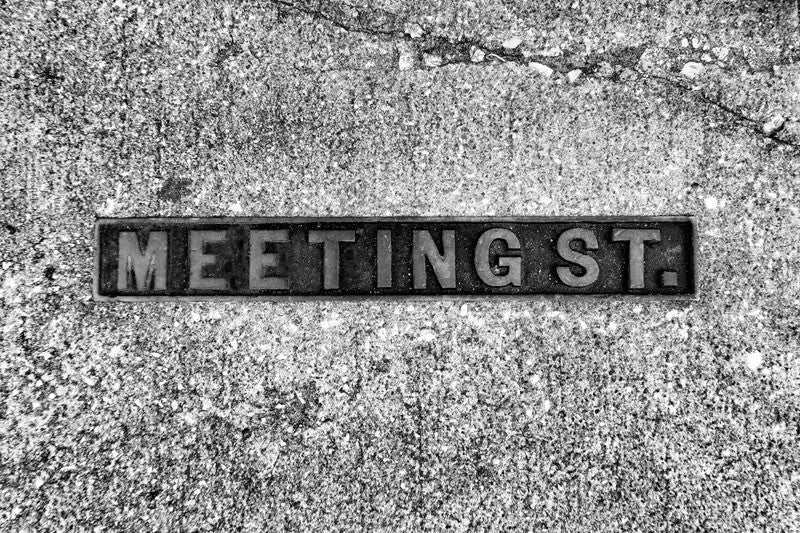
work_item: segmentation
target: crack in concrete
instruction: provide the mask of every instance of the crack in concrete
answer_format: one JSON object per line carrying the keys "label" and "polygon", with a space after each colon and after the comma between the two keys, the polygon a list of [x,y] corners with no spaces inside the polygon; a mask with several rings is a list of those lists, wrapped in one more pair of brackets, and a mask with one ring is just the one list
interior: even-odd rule
{"label": "crack in concrete", "polygon": [[581,57],[578,52],[561,52],[557,55],[525,53],[518,47],[510,48],[487,46],[479,40],[464,38],[455,41],[439,36],[431,36],[431,28],[425,29],[415,23],[422,35],[412,36],[407,32],[408,22],[401,16],[379,8],[365,9],[338,3],[323,4],[323,0],[309,1],[269,0],[274,5],[299,12],[327,22],[345,31],[402,42],[412,56],[414,66],[427,70],[460,64],[476,66],[491,66],[500,63],[512,63],[528,66],[539,64],[562,75],[578,69],[582,75],[624,83],[619,75],[627,69],[634,72],[643,78],[662,83],[722,112],[758,135],[782,145],[800,147],[800,139],[778,135],[785,131],[786,125],[799,122],[790,118],[772,131],[766,131],[762,122],[674,78],[645,71],[639,67],[639,62],[651,43],[613,49]]}
{"label": "crack in concrete", "polygon": [[780,137],[779,134],[785,130],[787,124],[797,122],[793,119],[788,119],[772,131],[766,131],[763,123],[720,101],[712,98],[700,90],[696,90],[681,81],[665,76],[651,73],[635,68],[636,72],[645,78],[656,81],[676,89],[707,105],[716,108],[746,127],[758,135],[782,145],[791,146],[795,148],[800,147],[800,142],[789,138]]}

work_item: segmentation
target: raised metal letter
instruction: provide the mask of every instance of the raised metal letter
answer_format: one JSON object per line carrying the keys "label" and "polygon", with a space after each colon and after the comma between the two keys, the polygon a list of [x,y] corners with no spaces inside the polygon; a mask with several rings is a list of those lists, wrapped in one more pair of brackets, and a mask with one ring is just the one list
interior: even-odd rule
{"label": "raised metal letter", "polygon": [[427,284],[426,267],[426,258],[430,262],[441,288],[456,288],[455,271],[455,230],[442,230],[442,239],[445,253],[441,255],[429,232],[425,230],[413,230],[412,266],[413,270],[413,289],[425,289]]}
{"label": "raised metal letter", "polygon": [[228,280],[224,278],[203,277],[203,267],[216,263],[216,255],[204,253],[205,244],[225,241],[226,235],[226,231],[193,230],[189,232],[190,236],[189,249],[190,275],[189,284],[189,289],[223,290],[228,289]]}
{"label": "raised metal letter", "polygon": [[378,230],[377,235],[377,288],[387,288],[392,286],[392,237],[391,230]]}
{"label": "raised metal letter", "polygon": [[264,243],[285,242],[289,242],[289,231],[285,230],[251,230],[250,236],[249,289],[283,290],[288,289],[288,277],[264,277],[264,269],[268,267],[273,267],[277,265],[278,253],[265,253],[264,248]]}
{"label": "raised metal letter", "polygon": [[355,230],[309,230],[308,235],[309,243],[323,243],[324,253],[324,263],[323,267],[324,273],[323,289],[339,289],[339,270],[340,242],[356,242]]}
{"label": "raised metal letter", "polygon": [[134,279],[137,291],[145,291],[152,286],[154,290],[166,290],[167,260],[167,233],[162,231],[150,232],[144,253],[142,253],[136,232],[120,232],[118,239],[119,247],[117,283],[117,290],[128,290]]}
{"label": "raised metal letter", "polygon": [[562,233],[557,242],[557,249],[559,256],[565,260],[585,268],[585,274],[578,276],[573,274],[569,266],[557,266],[557,273],[560,280],[565,284],[571,287],[585,287],[595,282],[599,276],[599,265],[594,258],[570,248],[570,243],[575,240],[582,240],[587,250],[598,250],[597,238],[593,232],[584,228],[573,228]]}
{"label": "raised metal letter", "polygon": [[474,264],[479,277],[487,285],[493,287],[501,287],[509,285],[516,286],[521,286],[521,257],[515,256],[502,256],[498,258],[498,265],[502,267],[508,267],[506,275],[499,276],[493,273],[489,260],[489,251],[492,244],[495,240],[503,240],[510,250],[520,250],[519,240],[514,233],[507,229],[501,228],[494,228],[483,232],[479,238],[475,249]]}
{"label": "raised metal letter", "polygon": [[634,289],[642,289],[645,287],[644,282],[644,244],[647,242],[658,242],[661,238],[661,232],[657,229],[614,229],[612,233],[612,240],[616,242],[619,241],[629,241],[629,288]]}

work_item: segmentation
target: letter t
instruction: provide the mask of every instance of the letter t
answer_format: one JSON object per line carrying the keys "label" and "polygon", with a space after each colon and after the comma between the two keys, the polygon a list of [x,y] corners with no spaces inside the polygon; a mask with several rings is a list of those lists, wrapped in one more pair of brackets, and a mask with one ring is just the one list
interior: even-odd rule
{"label": "letter t", "polygon": [[647,242],[659,242],[661,238],[661,234],[659,229],[622,229],[614,228],[612,235],[613,242],[629,241],[629,288],[634,289],[640,289],[644,288],[644,244]]}
{"label": "letter t", "polygon": [[340,242],[356,242],[355,230],[309,230],[308,237],[309,243],[323,243],[324,253],[324,262],[323,266],[324,274],[324,280],[323,285],[324,289],[339,289],[339,284]]}

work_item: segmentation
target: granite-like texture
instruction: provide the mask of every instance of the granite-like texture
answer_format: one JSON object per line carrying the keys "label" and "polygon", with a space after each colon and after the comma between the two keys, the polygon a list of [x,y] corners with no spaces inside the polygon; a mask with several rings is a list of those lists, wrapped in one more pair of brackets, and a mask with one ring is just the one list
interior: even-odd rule
{"label": "granite-like texture", "polygon": [[[800,78],[797,4],[793,1],[640,2],[530,1],[329,3],[305,2],[172,2],[160,7],[118,2],[12,2],[0,6],[0,138],[2,295],[0,349],[0,531],[279,531],[283,530],[796,531],[800,528],[800,360],[800,202]],[[696,215],[699,223],[700,295],[695,303],[581,300],[459,302],[94,304],[90,297],[94,216],[223,215]]]}

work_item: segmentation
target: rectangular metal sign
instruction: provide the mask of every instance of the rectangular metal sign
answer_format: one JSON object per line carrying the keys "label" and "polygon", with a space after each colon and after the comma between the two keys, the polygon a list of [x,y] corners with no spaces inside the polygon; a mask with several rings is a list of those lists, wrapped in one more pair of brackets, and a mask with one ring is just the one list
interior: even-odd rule
{"label": "rectangular metal sign", "polygon": [[97,219],[96,228],[95,300],[106,301],[243,299],[397,297],[465,297],[555,295],[655,295],[671,297],[692,297],[695,292],[695,227],[690,217],[575,217],[571,218],[165,218]]}

